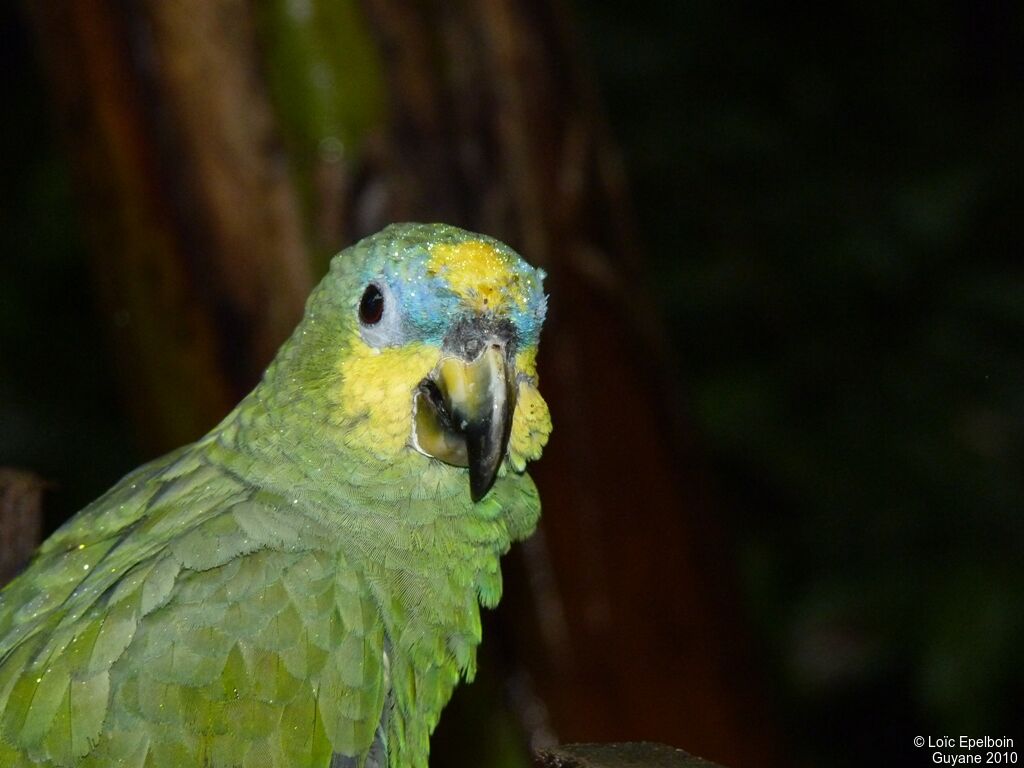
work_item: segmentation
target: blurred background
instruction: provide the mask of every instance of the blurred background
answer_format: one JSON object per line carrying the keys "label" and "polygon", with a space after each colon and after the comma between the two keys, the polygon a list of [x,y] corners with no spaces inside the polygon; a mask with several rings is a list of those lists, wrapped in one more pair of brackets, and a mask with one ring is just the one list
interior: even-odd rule
{"label": "blurred background", "polygon": [[[542,348],[542,384],[557,427],[536,476],[546,505],[541,533],[506,560],[507,599],[486,621],[481,679],[457,693],[436,737],[433,766],[526,766],[529,749],[559,741],[661,740],[730,766],[925,764],[910,744],[915,734],[1019,737],[1024,690],[1024,272],[1019,235],[1024,173],[1024,14],[1017,3],[842,3],[797,13],[718,2],[503,0],[399,3],[392,0],[55,0],[0,6],[0,163],[0,472],[5,510],[34,508],[38,489],[47,533],[139,463],[203,434],[256,382],[334,252],[392,220],[443,220],[499,236],[550,273],[551,313]],[[2,531],[5,552],[18,549],[13,532]]]}

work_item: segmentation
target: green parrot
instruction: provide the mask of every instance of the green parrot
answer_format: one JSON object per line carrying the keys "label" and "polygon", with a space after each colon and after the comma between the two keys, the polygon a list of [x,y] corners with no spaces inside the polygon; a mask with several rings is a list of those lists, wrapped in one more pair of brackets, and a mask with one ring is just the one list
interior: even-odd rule
{"label": "green parrot", "polygon": [[0,766],[245,767],[420,768],[427,765],[430,736],[459,678],[472,679],[481,635],[480,606],[495,606],[502,591],[499,557],[534,529],[541,506],[525,464],[539,457],[552,425],[537,385],[536,350],[545,314],[544,274],[495,239],[443,225],[392,225],[339,254],[309,300],[303,319],[255,388],[217,427],[200,440],[137,469],[70,520],[42,545],[29,567],[0,593]]}

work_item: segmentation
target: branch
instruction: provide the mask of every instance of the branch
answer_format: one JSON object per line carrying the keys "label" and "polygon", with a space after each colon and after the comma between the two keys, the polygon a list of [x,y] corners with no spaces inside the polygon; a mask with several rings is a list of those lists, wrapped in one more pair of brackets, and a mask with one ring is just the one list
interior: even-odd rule
{"label": "branch", "polygon": [[535,759],[536,768],[718,768],[722,767],[674,748],[661,744],[646,742],[633,743],[575,744],[538,752]]}

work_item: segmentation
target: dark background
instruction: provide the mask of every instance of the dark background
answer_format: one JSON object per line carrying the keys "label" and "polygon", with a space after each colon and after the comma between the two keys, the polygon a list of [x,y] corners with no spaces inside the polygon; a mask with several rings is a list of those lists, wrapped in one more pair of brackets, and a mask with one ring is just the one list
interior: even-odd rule
{"label": "dark background", "polygon": [[744,607],[766,652],[765,666],[791,737],[820,764],[861,765],[872,760],[878,745],[908,741],[914,733],[1018,732],[1024,697],[1024,569],[1021,564],[1024,443],[1024,278],[1020,234],[1024,65],[1020,6],[1010,3],[831,4],[790,12],[699,1],[594,8],[585,21],[613,124],[626,154],[651,269],[636,300],[656,300],[673,335],[691,411],[709,455],[740,568]]}
{"label": "dark background", "polygon": [[[1024,269],[1019,238],[1024,149],[1024,17],[1016,3],[839,4],[797,12],[700,0],[684,3],[579,3],[569,12],[582,70],[600,95],[591,108],[604,118],[624,162],[642,267],[625,269],[626,291],[615,313],[656,311],[665,334],[669,397],[680,405],[727,557],[717,563],[731,584],[744,650],[778,757],[764,757],[764,764],[855,766],[898,755],[910,766],[929,762],[908,747],[914,735],[1024,736],[1019,727],[1024,697],[1024,487]],[[84,189],[76,186],[55,122],[48,81],[25,9],[5,3],[0,11],[2,198],[0,217],[0,464],[30,469],[54,484],[43,505],[49,530],[152,454],[119,381],[114,314],[98,299],[96,265],[79,214]],[[641,509],[628,511],[637,527],[646,522]]]}
{"label": "dark background", "polygon": [[626,152],[652,268],[638,300],[657,300],[676,346],[692,413],[711,461],[740,568],[744,607],[767,653],[765,661],[786,725],[819,764],[865,764],[879,744],[907,742],[913,733],[1018,732],[1024,697],[1024,570],[1021,566],[1024,397],[1024,270],[1020,237],[1024,63],[1020,7],[1012,3],[910,4],[835,4],[790,13],[709,3],[653,4],[626,14],[610,4],[587,20],[614,125]]}

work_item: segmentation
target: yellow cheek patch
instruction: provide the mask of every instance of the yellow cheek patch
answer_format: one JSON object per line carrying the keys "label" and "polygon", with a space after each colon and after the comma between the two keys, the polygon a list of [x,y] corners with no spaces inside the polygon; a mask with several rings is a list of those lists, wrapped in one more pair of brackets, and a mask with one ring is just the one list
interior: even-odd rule
{"label": "yellow cheek patch", "polygon": [[537,379],[536,363],[537,347],[533,346],[524,349],[516,355],[516,368],[518,372],[532,378]]}
{"label": "yellow cheek patch", "polygon": [[411,435],[412,393],[418,383],[437,364],[438,348],[412,343],[399,347],[374,350],[357,337],[337,367],[343,376],[337,404],[340,416],[350,424],[347,442],[353,447],[360,448],[385,458],[396,455],[407,443]]}
{"label": "yellow cheek patch", "polygon": [[502,253],[486,242],[480,241],[470,241],[458,244],[436,244],[430,250],[431,257],[427,265],[428,273],[444,278],[454,292],[476,311],[481,312],[498,309],[502,304],[510,300],[515,302],[520,308],[526,308],[527,298],[520,276],[514,268],[515,261],[512,256]]}
{"label": "yellow cheek patch", "polygon": [[527,462],[535,460],[539,458],[551,432],[552,426],[548,407],[533,381],[519,380],[516,408],[514,413],[509,445],[509,459],[514,469],[520,472],[524,471]]}
{"label": "yellow cheek patch", "polygon": [[[412,427],[412,397],[416,386],[437,364],[439,349],[414,342],[400,347],[375,350],[356,337],[338,364],[342,379],[335,404],[337,417],[347,424],[346,444],[385,459],[394,457],[408,445]],[[530,379],[520,379],[509,444],[509,461],[516,471],[523,471],[527,463],[540,457],[552,428],[548,407],[535,384],[535,347],[520,352],[516,359],[517,371]]]}

